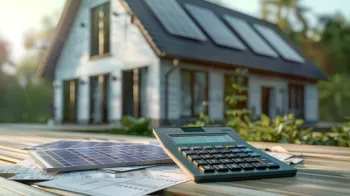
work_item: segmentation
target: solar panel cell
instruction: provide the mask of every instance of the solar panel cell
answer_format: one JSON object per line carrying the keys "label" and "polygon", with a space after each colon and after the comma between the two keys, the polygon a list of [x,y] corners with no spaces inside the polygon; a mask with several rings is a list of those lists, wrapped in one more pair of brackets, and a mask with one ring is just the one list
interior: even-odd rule
{"label": "solar panel cell", "polygon": [[234,34],[223,22],[214,12],[208,9],[189,4],[185,4],[185,7],[190,14],[204,30],[209,36],[213,41],[215,43],[218,45],[232,48],[241,50],[245,50],[246,48],[244,45]]}
{"label": "solar panel cell", "polygon": [[269,42],[285,60],[288,60],[296,62],[303,63],[304,61],[303,57],[302,57],[283,40],[275,31],[268,27],[262,25],[254,24],[254,28]]}
{"label": "solar panel cell", "polygon": [[261,38],[247,22],[241,19],[232,16],[226,15],[225,14],[224,19],[239,35],[248,45],[256,54],[273,57],[278,57],[278,54]]}
{"label": "solar panel cell", "polygon": [[164,27],[170,34],[188,38],[201,41],[205,41],[206,39],[205,35],[201,31],[177,2],[174,0],[166,0],[168,1],[160,0],[146,0],[145,2],[150,8]]}

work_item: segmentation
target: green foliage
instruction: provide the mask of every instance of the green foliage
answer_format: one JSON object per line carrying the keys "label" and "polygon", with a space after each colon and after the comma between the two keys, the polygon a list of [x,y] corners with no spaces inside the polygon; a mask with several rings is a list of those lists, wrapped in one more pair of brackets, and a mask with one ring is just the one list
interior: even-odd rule
{"label": "green foliage", "polygon": [[[339,127],[333,129],[333,133],[315,133],[310,129],[306,129],[302,128],[304,122],[302,119],[298,119],[292,114],[281,116],[277,116],[274,120],[265,115],[261,115],[259,120],[255,121],[251,121],[251,111],[247,109],[236,109],[233,107],[229,107],[235,109],[228,109],[226,112],[227,119],[226,120],[226,126],[229,126],[236,130],[242,138],[248,141],[273,142],[299,144],[329,145],[350,146],[350,121]],[[226,101],[229,105],[234,106],[245,100],[248,98],[241,95],[232,94],[232,95],[226,97]],[[185,126],[202,126],[213,125],[211,120],[206,114],[202,113],[199,120],[194,124],[190,124]],[[247,89],[237,84],[233,84],[232,87],[240,92],[244,92]]]}
{"label": "green foliage", "polygon": [[320,110],[322,114],[322,118],[327,120],[336,121],[343,120],[343,117],[350,114],[348,110],[349,106],[348,102],[350,101],[350,83],[349,76],[340,74],[336,74],[330,77],[329,81],[320,81],[318,85],[319,87],[319,98],[321,106]]}
{"label": "green foliage", "polygon": [[108,133],[119,134],[133,135],[148,136],[152,136],[152,131],[150,128],[149,129],[151,120],[148,118],[143,117],[138,119],[135,118],[130,116],[124,116],[121,122],[122,126],[122,128],[118,128],[109,130]]}
{"label": "green foliage", "polygon": [[51,85],[43,81],[39,81],[37,84],[29,83],[27,87],[23,88],[18,85],[17,78],[8,76],[5,76],[4,80],[6,85],[0,88],[0,94],[3,96],[0,96],[0,122],[27,122],[44,123],[51,118],[50,109],[50,105],[52,101],[53,92],[52,91]]}

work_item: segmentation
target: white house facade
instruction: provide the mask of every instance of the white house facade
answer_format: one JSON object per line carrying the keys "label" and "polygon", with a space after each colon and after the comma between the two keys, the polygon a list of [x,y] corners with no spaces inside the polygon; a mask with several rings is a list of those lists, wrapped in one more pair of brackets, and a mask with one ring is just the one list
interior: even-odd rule
{"label": "white house facade", "polygon": [[[42,74],[52,75],[54,91],[55,122],[62,123],[95,124],[119,122],[123,116],[129,115],[137,117],[145,116],[152,118],[155,127],[165,124],[181,124],[197,118],[200,112],[207,112],[210,117],[219,122],[225,120],[225,81],[227,77],[234,76],[236,67],[242,67],[238,63],[233,66],[225,66],[214,62],[208,63],[204,60],[184,58],[164,52],[157,42],[154,32],[148,30],[147,24],[138,13],[142,13],[142,9],[134,6],[142,1],[132,0],[94,0],[68,1],[60,21],[59,28],[64,28],[65,20],[72,20],[67,32],[57,36],[57,40],[65,39],[58,54],[51,51],[44,62]],[[283,73],[264,72],[247,67],[248,73],[245,78],[248,89],[248,100],[246,104],[256,115],[263,113],[273,117],[279,114],[294,113],[308,121],[318,121],[318,99],[317,78],[297,77]],[[68,14],[75,5],[76,14],[69,18]],[[213,6],[217,12],[218,6],[205,2],[208,7]],[[57,46],[51,46],[52,51],[57,50]],[[54,55],[58,56],[55,61],[51,61]],[[180,4],[187,0],[176,0]],[[203,106],[202,102],[207,102],[207,106]]]}

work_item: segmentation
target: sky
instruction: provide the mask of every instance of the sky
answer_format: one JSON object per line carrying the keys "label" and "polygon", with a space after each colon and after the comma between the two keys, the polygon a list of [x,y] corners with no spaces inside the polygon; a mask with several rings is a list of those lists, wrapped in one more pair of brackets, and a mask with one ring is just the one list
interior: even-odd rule
{"label": "sky", "polygon": [[[31,29],[40,29],[41,18],[46,15],[51,15],[56,12],[62,11],[64,6],[65,0],[0,0],[0,36],[5,38],[11,46],[12,58],[13,62],[18,62],[25,52],[24,47],[23,49],[24,34]],[[314,19],[313,14],[319,14],[323,13],[330,14],[334,13],[338,11],[342,12],[346,17],[350,19],[350,0],[302,0],[302,4],[312,9],[312,12],[308,16],[312,24],[316,24],[316,20]],[[259,17],[259,4],[260,0],[224,0],[228,5],[237,10],[256,17]]]}

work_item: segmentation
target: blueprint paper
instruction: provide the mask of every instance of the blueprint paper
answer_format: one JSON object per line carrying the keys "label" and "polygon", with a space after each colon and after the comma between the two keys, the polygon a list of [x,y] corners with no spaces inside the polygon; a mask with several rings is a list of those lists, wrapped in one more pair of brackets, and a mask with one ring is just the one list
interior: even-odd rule
{"label": "blueprint paper", "polygon": [[37,185],[47,187],[59,189],[88,195],[99,196],[115,196],[117,192],[118,195],[129,196],[137,196],[146,195],[169,187],[185,182],[189,180],[188,176],[183,173],[181,169],[176,166],[158,166],[160,167],[146,168],[145,170],[135,171],[133,173],[139,173],[139,176],[114,178],[100,178],[82,179],[78,181],[66,179],[62,180],[54,180],[45,182],[37,183]]}
{"label": "blueprint paper", "polygon": [[48,173],[37,165],[33,159],[28,159],[15,164],[17,165],[13,165],[2,167],[0,167],[0,175],[3,174],[16,174],[8,179],[19,181],[38,181],[58,179],[72,179],[95,178],[112,178],[116,177],[113,174],[105,173],[99,170],[92,170],[75,172],[61,173]]}

